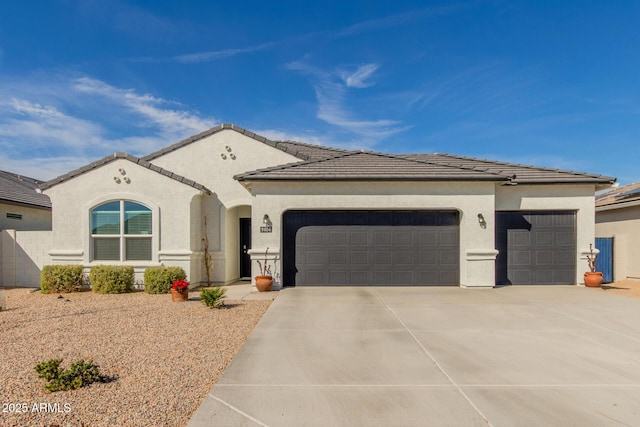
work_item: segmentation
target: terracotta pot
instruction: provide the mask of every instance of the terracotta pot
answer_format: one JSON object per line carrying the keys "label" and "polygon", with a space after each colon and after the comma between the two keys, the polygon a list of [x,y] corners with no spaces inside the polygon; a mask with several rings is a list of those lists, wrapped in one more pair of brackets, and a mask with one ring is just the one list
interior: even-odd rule
{"label": "terracotta pot", "polygon": [[188,300],[188,289],[187,289],[182,292],[180,292],[172,288],[171,291],[172,302],[184,302]]}
{"label": "terracotta pot", "polygon": [[600,287],[603,281],[603,277],[601,272],[586,272],[584,275],[584,281],[586,286],[589,287]]}
{"label": "terracotta pot", "polygon": [[256,276],[255,279],[256,287],[259,292],[264,292],[271,291],[273,282],[273,277],[271,276]]}

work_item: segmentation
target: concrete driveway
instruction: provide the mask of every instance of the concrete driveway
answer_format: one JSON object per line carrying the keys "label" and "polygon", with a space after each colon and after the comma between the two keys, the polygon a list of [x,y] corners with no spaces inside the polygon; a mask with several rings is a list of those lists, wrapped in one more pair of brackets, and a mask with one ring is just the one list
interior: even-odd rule
{"label": "concrete driveway", "polygon": [[304,288],[284,289],[278,296],[235,359],[190,422],[189,426],[503,426],[640,426],[640,300],[605,293],[593,288],[562,287],[510,287],[490,289],[392,287]]}

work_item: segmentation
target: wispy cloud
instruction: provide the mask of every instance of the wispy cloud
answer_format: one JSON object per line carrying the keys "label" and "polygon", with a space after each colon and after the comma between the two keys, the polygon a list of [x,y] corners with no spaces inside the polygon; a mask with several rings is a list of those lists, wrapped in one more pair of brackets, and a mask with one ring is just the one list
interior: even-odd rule
{"label": "wispy cloud", "polygon": [[359,88],[363,88],[373,85],[371,83],[364,82],[380,67],[376,64],[368,64],[358,67],[357,71],[350,73],[344,72],[339,72],[340,77],[342,78],[345,83],[347,87]]}
{"label": "wispy cloud", "polygon": [[227,58],[242,54],[265,50],[275,46],[277,42],[271,42],[243,48],[236,48],[219,50],[174,56],[172,59],[178,62],[185,63],[195,63],[206,62],[219,59]]}
{"label": "wispy cloud", "polygon": [[213,119],[207,119],[188,111],[166,108],[161,107],[168,104],[176,104],[147,94],[139,94],[131,89],[121,89],[107,84],[99,80],[84,77],[76,80],[73,86],[76,91],[91,95],[99,95],[117,104],[123,105],[143,118],[150,122],[150,126],[158,126],[162,131],[172,135],[197,133],[213,125]]}
{"label": "wispy cloud", "polygon": [[318,103],[317,118],[344,131],[355,135],[358,139],[366,141],[367,145],[374,145],[381,140],[387,137],[404,131],[409,128],[398,121],[390,119],[360,119],[348,106],[348,97],[351,89],[359,89],[373,86],[365,82],[380,67],[376,64],[367,64],[359,66],[356,70],[350,73],[345,72],[342,66],[336,71],[324,71],[318,68],[314,67],[303,61],[295,61],[286,65],[288,69],[300,72],[311,77]]}
{"label": "wispy cloud", "polygon": [[49,179],[115,151],[126,151],[136,155],[143,155],[215,125],[215,120],[185,108],[181,104],[129,89],[119,88],[93,78],[59,79],[52,77],[44,80],[47,84],[38,81],[24,82],[11,89],[3,88],[0,99],[0,159],[6,169],[44,179]]}

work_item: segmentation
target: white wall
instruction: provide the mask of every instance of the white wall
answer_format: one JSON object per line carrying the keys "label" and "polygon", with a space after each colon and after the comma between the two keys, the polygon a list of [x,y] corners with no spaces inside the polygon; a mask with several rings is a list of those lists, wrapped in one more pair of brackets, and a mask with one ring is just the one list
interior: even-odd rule
{"label": "white wall", "polygon": [[[167,153],[151,161],[152,163],[193,180],[205,186],[215,192],[218,198],[225,207],[229,208],[241,205],[252,205],[251,195],[233,176],[257,169],[294,162],[301,162],[298,158],[230,129],[224,129],[220,131],[172,152]],[[221,154],[225,155],[226,159],[221,158]],[[226,151],[228,146],[231,151]]]}
{"label": "white wall", "polygon": [[516,185],[514,186],[496,186],[496,202],[495,207],[496,211],[531,210],[567,210],[576,211],[576,228],[577,232],[576,239],[577,246],[576,261],[576,283],[584,283],[583,277],[584,273],[589,270],[586,257],[589,252],[589,245],[594,243],[595,235],[595,185]]}
{"label": "white wall", "polygon": [[614,258],[614,280],[623,280],[627,278],[640,278],[640,205],[633,205],[622,208],[612,209],[606,209],[600,208],[596,213],[596,237],[614,237],[614,242],[613,254]]}
{"label": "white wall", "polygon": [[[53,235],[51,251],[51,264],[82,264],[88,267],[98,264],[114,264],[115,262],[92,262],[90,246],[90,209],[109,200],[127,199],[139,202],[150,208],[153,213],[153,222],[152,261],[125,262],[124,265],[133,265],[136,270],[136,280],[141,280],[144,267],[160,264],[182,266],[191,279],[192,253],[201,247],[201,232],[200,225],[202,204],[199,198],[211,196],[203,196],[199,190],[124,159],[117,159],[105,165],[45,190],[53,204]],[[118,169],[123,169],[130,182],[126,183],[122,178],[118,184],[113,177],[123,177]],[[193,271],[196,281],[201,280],[201,271]]]}
{"label": "white wall", "polygon": [[[8,229],[19,230],[51,230],[52,226],[51,219],[51,210],[42,208],[33,208],[24,206],[5,203],[0,203],[0,230]],[[22,214],[22,219],[7,218],[7,213]]]}
{"label": "white wall", "polygon": [[[494,242],[494,183],[468,183],[354,182],[310,182],[304,183],[286,182],[270,183],[252,182],[252,189],[255,199],[253,206],[252,236],[253,244],[253,272],[258,271],[256,261],[268,246],[270,254],[279,254],[281,250],[281,231],[282,215],[286,210],[297,209],[409,209],[432,210],[458,210],[460,214],[460,286],[477,287],[493,287],[495,282],[495,258],[496,254]],[[273,224],[273,233],[259,233],[263,214],[268,214]],[[486,228],[481,228],[477,219],[480,212],[488,223]],[[278,271],[282,275],[282,263],[278,263]]]}
{"label": "white wall", "polygon": [[42,267],[48,264],[48,251],[51,245],[52,235],[52,231],[26,231],[4,230],[0,232],[0,284],[6,286],[31,287],[40,287],[40,275]]}

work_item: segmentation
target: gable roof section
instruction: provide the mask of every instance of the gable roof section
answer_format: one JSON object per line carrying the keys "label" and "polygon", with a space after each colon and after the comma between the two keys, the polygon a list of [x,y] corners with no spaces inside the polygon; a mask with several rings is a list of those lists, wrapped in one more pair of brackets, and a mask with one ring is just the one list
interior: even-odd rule
{"label": "gable roof section", "polygon": [[37,192],[38,186],[43,183],[42,181],[5,171],[0,171],[0,201],[9,203],[29,206],[39,208],[51,209],[51,202],[48,196]]}
{"label": "gable roof section", "polygon": [[572,184],[592,184],[608,186],[614,183],[616,179],[612,177],[579,172],[503,162],[446,154],[407,154],[399,157],[430,162],[455,167],[463,167],[500,175],[509,180],[510,184],[559,184],[563,183]]}
{"label": "gable roof section", "polygon": [[342,153],[329,158],[289,164],[262,169],[234,176],[238,181],[271,181],[278,180],[301,181],[505,181],[504,176],[484,171],[479,171],[461,166],[448,166],[426,161],[410,159],[397,156],[379,153],[360,151],[351,151]]}
{"label": "gable roof section", "polygon": [[90,164],[53,179],[40,185],[40,190],[45,190],[66,181],[106,165],[118,159],[124,159],[156,172],[169,178],[211,195],[212,191],[200,184],[194,181],[152,164],[144,160],[127,153],[117,152],[112,155],[103,158]]}
{"label": "gable roof section", "polygon": [[330,157],[340,153],[345,152],[345,150],[291,141],[273,141],[236,125],[232,124],[221,124],[191,137],[185,139],[148,155],[141,159],[149,162],[163,155],[177,150],[226,129],[232,130],[284,152],[292,155],[304,161],[313,160]]}
{"label": "gable roof section", "polygon": [[609,209],[620,208],[640,203],[640,182],[639,182],[612,189],[596,196],[596,208],[607,208]]}

